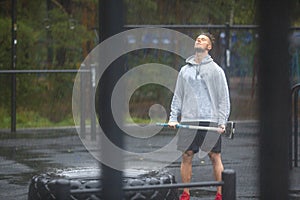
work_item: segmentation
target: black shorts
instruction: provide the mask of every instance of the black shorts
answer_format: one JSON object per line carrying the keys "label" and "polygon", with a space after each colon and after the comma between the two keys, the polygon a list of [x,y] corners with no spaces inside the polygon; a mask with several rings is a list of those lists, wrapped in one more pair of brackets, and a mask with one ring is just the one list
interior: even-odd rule
{"label": "black shorts", "polygon": [[[180,128],[178,134],[177,149],[183,152],[191,150],[195,153],[199,152],[199,148],[202,151],[209,153],[209,152],[220,153],[221,153],[221,143],[222,143],[220,135],[218,132],[214,131],[197,130],[184,128]],[[183,124],[190,125],[209,126],[213,127],[217,127],[217,123],[203,122],[189,122],[187,123],[181,123]]]}

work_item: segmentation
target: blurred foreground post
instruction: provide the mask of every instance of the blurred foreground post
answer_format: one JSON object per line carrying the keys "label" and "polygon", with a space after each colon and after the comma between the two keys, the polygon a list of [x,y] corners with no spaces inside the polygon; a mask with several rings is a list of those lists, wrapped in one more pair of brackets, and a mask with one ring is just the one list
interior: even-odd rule
{"label": "blurred foreground post", "polygon": [[222,179],[224,183],[224,185],[222,187],[222,191],[223,199],[226,200],[236,200],[236,174],[234,170],[226,169],[222,172]]}
{"label": "blurred foreground post", "polygon": [[[98,111],[100,125],[106,136],[112,143],[122,149],[123,145],[123,140],[121,131],[115,123],[112,113],[111,106],[111,98],[113,89],[116,82],[123,72],[123,64],[121,58],[112,63],[101,78],[97,90],[99,97],[97,103],[99,107]],[[99,24],[100,42],[122,31],[123,25],[123,5],[122,0],[101,0],[99,3]],[[122,172],[112,168],[104,164],[101,164],[102,173],[102,199],[109,200],[119,200],[123,199],[122,180]],[[116,153],[103,149],[101,151],[103,159],[106,160],[113,159],[117,161],[121,169],[123,165],[123,160],[122,155],[113,155]],[[124,98],[121,93],[118,98]],[[105,146],[102,141],[101,146]],[[119,47],[111,47],[115,49]],[[120,116],[122,113],[120,109]]]}
{"label": "blurred foreground post", "polygon": [[291,96],[289,78],[288,34],[289,20],[289,0],[285,1],[272,1],[260,0],[258,9],[260,16],[260,46],[259,50],[260,54],[259,78],[260,134],[260,199],[288,199],[288,180],[289,176],[288,159],[288,139],[291,129]]}

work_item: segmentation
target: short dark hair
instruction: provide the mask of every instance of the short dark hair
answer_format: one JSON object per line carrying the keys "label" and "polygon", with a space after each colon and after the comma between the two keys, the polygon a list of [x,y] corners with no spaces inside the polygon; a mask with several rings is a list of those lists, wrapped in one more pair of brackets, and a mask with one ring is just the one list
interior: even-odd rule
{"label": "short dark hair", "polygon": [[210,39],[212,47],[213,47],[215,42],[215,38],[211,33],[207,32],[203,32],[199,35],[204,35],[208,37]]}

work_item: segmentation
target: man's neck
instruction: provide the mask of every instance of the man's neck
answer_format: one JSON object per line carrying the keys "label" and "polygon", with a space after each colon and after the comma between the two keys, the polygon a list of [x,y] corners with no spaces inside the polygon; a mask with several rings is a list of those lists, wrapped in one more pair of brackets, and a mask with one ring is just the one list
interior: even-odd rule
{"label": "man's neck", "polygon": [[204,58],[208,55],[208,52],[196,52],[195,55],[195,59],[194,59],[196,63],[200,64]]}

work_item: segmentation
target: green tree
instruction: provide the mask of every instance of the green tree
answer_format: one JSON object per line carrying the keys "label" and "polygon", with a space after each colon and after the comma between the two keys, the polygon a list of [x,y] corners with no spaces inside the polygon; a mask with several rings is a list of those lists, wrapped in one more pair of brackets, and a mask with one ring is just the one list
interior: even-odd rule
{"label": "green tree", "polygon": [[[86,56],[86,52],[90,51],[96,44],[93,30],[91,30],[89,25],[83,23],[81,12],[84,4],[97,8],[96,1],[87,0],[83,1],[71,1],[39,0],[33,1],[25,0],[17,1],[17,69],[74,69],[79,68],[80,64]],[[53,75],[33,74],[29,76],[21,75],[17,75],[17,109],[18,114],[32,110],[40,115],[56,122],[71,116],[71,94],[74,75],[57,74]],[[0,35],[0,69],[11,69],[11,1],[0,1],[0,24],[1,28]],[[10,83],[9,76],[1,76],[0,81],[1,85],[0,96],[0,110],[4,110],[7,115],[10,105]],[[90,13],[89,19],[96,19],[95,13]],[[89,42],[89,49],[85,48]]]}

